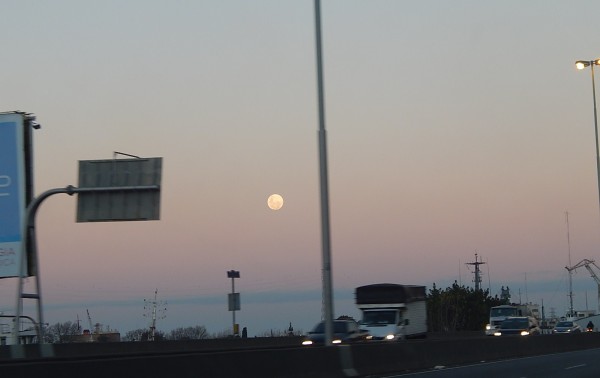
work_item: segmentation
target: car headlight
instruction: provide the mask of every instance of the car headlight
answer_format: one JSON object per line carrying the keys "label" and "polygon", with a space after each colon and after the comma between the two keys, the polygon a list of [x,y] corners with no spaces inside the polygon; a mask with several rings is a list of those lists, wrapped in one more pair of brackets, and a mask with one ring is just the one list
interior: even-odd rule
{"label": "car headlight", "polygon": [[487,329],[485,330],[490,330],[491,329],[491,325],[489,324],[487,324],[485,328]]}
{"label": "car headlight", "polygon": [[332,339],[332,344],[341,344],[342,342],[342,340],[340,339],[334,339],[333,341]]}
{"label": "car headlight", "polygon": [[371,335],[367,335],[366,338],[368,340],[372,340],[373,338],[373,336]]}
{"label": "car headlight", "polygon": [[520,334],[521,336],[525,336],[529,335],[529,332],[525,330],[523,332],[522,330]]}
{"label": "car headlight", "polygon": [[311,345],[314,343],[310,340],[306,340],[302,342],[302,345]]}
{"label": "car headlight", "polygon": [[494,333],[494,336],[501,336],[502,335],[501,332],[497,331]]}
{"label": "car headlight", "polygon": [[385,339],[387,340],[391,340],[395,339],[395,335],[391,334],[387,335],[386,335]]}

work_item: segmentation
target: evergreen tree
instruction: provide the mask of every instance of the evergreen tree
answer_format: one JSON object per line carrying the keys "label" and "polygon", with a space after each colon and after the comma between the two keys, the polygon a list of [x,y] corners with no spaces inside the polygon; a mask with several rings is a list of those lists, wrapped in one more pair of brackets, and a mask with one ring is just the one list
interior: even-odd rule
{"label": "evergreen tree", "polygon": [[501,299],[497,297],[491,297],[488,290],[478,290],[460,285],[455,281],[452,286],[442,290],[438,289],[434,282],[432,287],[427,296],[427,314],[429,330],[435,332],[474,331],[483,330],[488,321],[490,308],[499,305],[503,303]]}

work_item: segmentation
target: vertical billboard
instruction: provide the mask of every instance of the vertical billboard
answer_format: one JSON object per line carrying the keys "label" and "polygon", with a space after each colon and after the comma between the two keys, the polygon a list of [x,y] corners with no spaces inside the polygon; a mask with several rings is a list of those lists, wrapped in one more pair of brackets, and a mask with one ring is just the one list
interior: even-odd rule
{"label": "vertical billboard", "polygon": [[26,185],[26,153],[30,150],[26,146],[24,125],[25,115],[20,113],[0,113],[0,278],[20,276],[20,257],[23,252],[24,237],[22,234],[27,202]]}

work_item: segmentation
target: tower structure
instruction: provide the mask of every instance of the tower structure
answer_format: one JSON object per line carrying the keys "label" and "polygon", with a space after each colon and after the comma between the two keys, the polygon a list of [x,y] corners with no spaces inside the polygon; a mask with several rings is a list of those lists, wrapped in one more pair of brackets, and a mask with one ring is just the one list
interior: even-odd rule
{"label": "tower structure", "polygon": [[475,262],[470,262],[465,264],[474,266],[474,278],[473,282],[475,283],[475,290],[481,290],[481,281],[482,283],[481,272],[479,266],[484,264],[486,263],[481,261],[478,259],[478,255],[479,254],[475,253]]}
{"label": "tower structure", "polygon": [[155,337],[156,323],[157,319],[163,319],[167,316],[165,315],[166,309],[166,302],[157,300],[157,290],[156,288],[153,300],[144,300],[145,304],[144,309],[148,312],[143,315],[151,318],[150,327],[150,331],[148,337],[148,341],[154,341]]}

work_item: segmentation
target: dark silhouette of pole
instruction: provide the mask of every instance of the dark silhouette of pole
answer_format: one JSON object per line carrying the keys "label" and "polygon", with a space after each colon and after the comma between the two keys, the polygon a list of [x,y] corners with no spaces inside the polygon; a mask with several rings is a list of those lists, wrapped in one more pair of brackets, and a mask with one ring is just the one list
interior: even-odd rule
{"label": "dark silhouette of pole", "polygon": [[328,346],[332,345],[333,335],[333,301],[332,288],[331,265],[331,245],[330,238],[328,184],[327,158],[325,120],[323,74],[322,59],[322,47],[320,5],[320,0],[315,0],[316,55],[317,67],[318,105],[319,129],[318,133],[319,145],[320,185],[321,225],[322,239],[322,286],[323,316],[325,324],[325,345]]}
{"label": "dark silhouette of pole", "polygon": [[232,326],[233,336],[236,336],[238,333],[238,329],[236,329],[236,321],[235,314],[237,307],[238,303],[236,299],[235,292],[235,284],[234,282],[235,278],[240,278],[240,271],[231,270],[227,272],[227,277],[232,279],[231,280],[232,286],[231,299],[230,306],[233,307],[229,309],[232,311]]}

